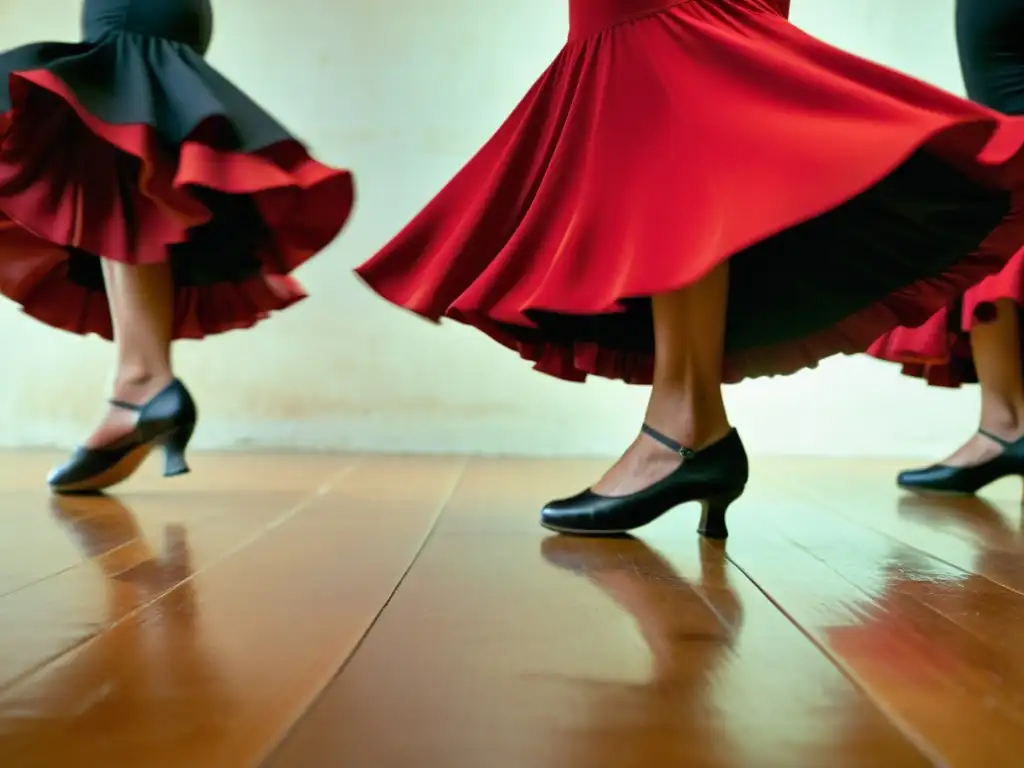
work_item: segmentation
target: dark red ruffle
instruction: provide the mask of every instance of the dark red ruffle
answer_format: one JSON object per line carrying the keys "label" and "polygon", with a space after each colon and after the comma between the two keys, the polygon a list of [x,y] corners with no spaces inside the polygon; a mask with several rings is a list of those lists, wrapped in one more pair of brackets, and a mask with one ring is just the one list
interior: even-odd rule
{"label": "dark red ruffle", "polygon": [[[209,222],[216,214],[189,191],[190,185],[252,198],[269,232],[256,256],[262,265],[261,273],[240,282],[177,287],[174,337],[193,339],[250,326],[306,297],[299,283],[287,275],[329,244],[342,228],[354,204],[354,185],[349,171],[331,169],[312,159],[297,141],[282,142],[255,153],[230,152],[214,148],[202,138],[216,132],[217,117],[198,127],[173,157],[161,144],[150,125],[110,125],[87,113],[64,82],[46,70],[35,70],[11,75],[12,110],[0,118],[4,139],[0,152],[0,292],[22,305],[26,313],[52,326],[77,333],[111,338],[111,321],[105,297],[69,280],[67,246],[136,266],[167,261],[169,246],[188,242],[190,229]],[[48,93],[58,99],[38,99]]]}
{"label": "dark red ruffle", "polygon": [[999,273],[990,276],[966,291],[961,301],[952,307],[945,307],[930,317],[924,324],[912,328],[900,327],[877,339],[868,351],[870,355],[883,360],[902,364],[902,374],[923,379],[931,386],[954,388],[979,381],[974,365],[969,333],[976,323],[990,322],[995,316],[994,302],[1007,299],[1024,307],[1024,249],[1021,249]]}

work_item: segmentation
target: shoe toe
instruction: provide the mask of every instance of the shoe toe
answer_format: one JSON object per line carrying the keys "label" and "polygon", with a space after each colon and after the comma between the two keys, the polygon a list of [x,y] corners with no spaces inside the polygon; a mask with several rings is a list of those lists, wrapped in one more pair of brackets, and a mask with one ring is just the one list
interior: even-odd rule
{"label": "shoe toe", "polygon": [[594,501],[597,497],[588,490],[574,496],[550,501],[541,509],[541,521],[546,522],[559,522],[563,524],[579,518],[587,518],[591,516]]}
{"label": "shoe toe", "polygon": [[935,465],[930,467],[903,471],[897,477],[897,485],[910,491],[927,491],[957,493],[973,493],[972,476],[969,471],[942,465]]}
{"label": "shoe toe", "polygon": [[897,484],[902,486],[909,485],[916,485],[929,480],[931,474],[928,469],[922,469],[918,468],[903,471],[898,474],[897,479]]}
{"label": "shoe toe", "polygon": [[67,464],[63,464],[52,468],[48,473],[46,480],[47,484],[51,486],[58,486],[68,482],[72,479],[70,475],[69,469]]}
{"label": "shoe toe", "polygon": [[545,505],[540,512],[540,519],[543,524],[563,524],[569,519],[573,517],[572,513],[564,504],[563,500],[555,500]]}

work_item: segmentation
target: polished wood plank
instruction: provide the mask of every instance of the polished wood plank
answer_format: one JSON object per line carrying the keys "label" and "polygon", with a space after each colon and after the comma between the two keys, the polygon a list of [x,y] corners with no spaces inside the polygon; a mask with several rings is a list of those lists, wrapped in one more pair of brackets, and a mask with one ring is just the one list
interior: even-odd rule
{"label": "polished wood plank", "polygon": [[[927,748],[910,741],[725,555],[722,547],[697,541],[695,510],[687,509],[643,533],[646,540],[547,538],[536,524],[536,507],[547,497],[587,483],[601,467],[599,463],[479,460],[473,462],[424,551],[358,651],[266,764],[268,768],[357,766],[446,768],[580,766],[590,768],[668,765],[809,768],[824,766],[917,766],[934,764]],[[756,492],[738,515],[737,537],[765,522],[755,519]]]}
{"label": "polished wood plank", "polygon": [[67,526],[85,562],[12,592],[0,601],[0,622],[20,660],[6,665],[8,682],[0,692],[0,766],[14,767],[143,765],[154,768],[189,766],[225,768],[253,765],[273,746],[360,641],[421,547],[463,469],[460,459],[246,457],[202,458],[204,472],[168,490],[143,477],[118,500],[78,501],[61,522],[40,515],[36,525]]}
{"label": "polished wood plank", "polygon": [[974,572],[1018,592],[1024,593],[1024,536],[1021,531],[1022,513],[1021,482],[1019,478],[1006,479],[994,484],[981,497],[921,496],[904,493],[895,487],[894,478],[902,463],[882,460],[864,460],[853,462],[805,461],[799,470],[793,461],[771,462],[776,469],[771,475],[789,497],[813,499],[831,511],[953,564],[967,571]]}
{"label": "polished wood plank", "polygon": [[[764,522],[758,526],[753,513],[729,543],[729,557],[865,689],[867,694],[921,744],[928,744],[946,765],[961,766],[1014,764],[1024,745],[1024,646],[1020,627],[1024,621],[1024,596],[885,532],[886,528],[906,531],[904,522],[892,523],[894,491],[877,491],[889,477],[877,471],[874,475],[877,486],[863,485],[859,496],[846,492],[827,499],[822,492],[807,492],[815,475],[805,471],[798,495],[784,471],[772,473],[755,511]],[[917,545],[928,542],[948,556],[953,550],[948,540],[920,534]],[[878,507],[870,501],[881,493],[889,494],[889,507]]]}
{"label": "polished wood plank", "polygon": [[[307,491],[328,480],[344,465],[357,457],[330,453],[208,452],[193,452],[188,455],[192,473],[170,479],[162,477],[160,457],[154,453],[135,476],[116,488],[118,496],[155,492],[162,494],[169,492],[182,493],[201,490],[209,492],[264,491]],[[6,493],[25,491],[36,494],[45,489],[45,479],[49,469],[66,458],[66,454],[40,451],[0,451],[0,488]]]}
{"label": "polished wood plank", "polygon": [[999,483],[982,500],[905,497],[892,487],[897,462],[778,459],[756,460],[750,490],[731,513],[732,536],[724,547],[696,539],[696,508],[683,507],[630,539],[589,540],[547,536],[535,523],[540,502],[591,481],[604,462],[503,460],[454,458],[199,453],[191,476],[168,482],[149,465],[115,498],[50,498],[39,485],[54,455],[8,453],[0,463],[0,767],[9,768],[118,765],[247,767],[390,766],[609,766],[689,765],[760,768],[1016,765],[1024,744],[1024,586],[1019,482]]}
{"label": "polished wood plank", "polygon": [[[281,456],[233,454],[200,454],[191,458],[193,473],[168,481],[159,475],[159,461],[150,460],[139,474],[117,489],[118,496],[138,500],[145,496],[147,509],[143,524],[153,519],[154,527],[146,533],[158,533],[164,518],[172,520],[182,513],[182,498],[199,501],[189,512],[189,520],[198,526],[210,513],[223,517],[224,507],[218,504],[218,494],[227,494],[230,500],[237,494],[271,494],[261,505],[271,511],[286,507],[318,488],[351,462],[351,458],[314,454]],[[61,512],[51,512],[52,505],[44,484],[47,469],[64,457],[60,454],[29,452],[23,454],[5,452],[0,455],[0,561],[3,569],[0,584],[0,596],[81,564],[82,556],[62,527],[53,525],[51,514],[60,519]]]}
{"label": "polished wood plank", "polygon": [[[0,497],[13,503],[0,519],[0,541],[4,542],[3,577],[0,594],[0,691],[145,605],[129,603],[125,594],[119,596],[117,612],[109,603],[111,568],[96,569],[91,561],[99,553],[115,550],[122,556],[165,537],[165,529],[187,519],[195,569],[203,569],[219,561],[295,507],[316,496],[322,486],[353,463],[338,457],[278,464],[276,473],[267,473],[267,457],[256,457],[247,465],[242,458],[232,456],[218,463],[215,457],[205,457],[203,469],[175,484],[162,483],[177,490],[158,492],[144,490],[154,479],[145,475],[133,484],[142,489],[119,498],[143,511],[137,519],[115,498],[80,496],[50,497],[45,490],[19,491]],[[31,477],[34,473],[25,466],[19,477]],[[25,464],[34,465],[39,458],[31,454]],[[215,490],[233,483],[237,491]],[[151,598],[139,592],[139,600]],[[258,490],[246,490],[256,483]]]}

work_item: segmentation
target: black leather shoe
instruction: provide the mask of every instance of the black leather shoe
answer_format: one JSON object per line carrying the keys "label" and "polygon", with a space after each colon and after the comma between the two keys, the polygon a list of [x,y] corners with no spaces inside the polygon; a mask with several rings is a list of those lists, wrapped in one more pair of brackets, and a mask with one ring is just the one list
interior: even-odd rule
{"label": "black leather shoe", "polygon": [[165,455],[164,476],[169,477],[187,473],[189,469],[185,459],[185,451],[193,433],[197,419],[196,405],[184,385],[176,379],[145,404],[140,405],[114,400],[110,403],[116,407],[137,412],[138,418],[134,430],[124,437],[101,447],[79,447],[65,463],[51,471],[47,482],[56,493],[95,493],[125,480],[134,473],[153,449],[158,446],[163,447]]}
{"label": "black leather shoe", "polygon": [[938,464],[922,468],[903,471],[898,476],[897,485],[907,491],[956,495],[973,495],[986,486],[1004,477],[1016,475],[1024,477],[1024,437],[1014,441],[1007,441],[984,430],[978,430],[980,434],[1000,445],[1004,449],[999,455],[981,464],[960,467]]}
{"label": "black leather shoe", "polygon": [[737,431],[733,429],[721,440],[698,451],[687,448],[644,423],[642,432],[678,454],[684,462],[669,475],[645,489],[630,495],[613,497],[600,495],[588,489],[571,498],[553,501],[546,505],[541,512],[541,526],[560,533],[583,535],[619,535],[648,524],[678,505],[693,501],[702,502],[702,514],[698,532],[707,538],[725,539],[728,534],[725,522],[726,509],[742,494],[749,476],[748,458]]}

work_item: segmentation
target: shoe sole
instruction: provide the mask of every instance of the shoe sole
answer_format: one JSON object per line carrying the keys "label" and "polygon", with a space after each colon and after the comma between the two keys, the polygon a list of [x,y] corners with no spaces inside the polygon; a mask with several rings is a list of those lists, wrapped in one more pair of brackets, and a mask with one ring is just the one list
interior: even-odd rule
{"label": "shoe sole", "polygon": [[[582,537],[601,538],[610,538],[630,536],[633,529],[605,530],[601,531],[586,530],[558,527],[542,522],[539,524],[545,529],[557,533]],[[707,539],[718,541],[724,541],[728,536],[712,536],[698,529],[698,534]]]}
{"label": "shoe sole", "polygon": [[139,447],[128,453],[120,461],[97,475],[81,481],[50,486],[53,491],[62,494],[87,493],[94,493],[116,485],[124,481],[134,474],[149,455],[155,446],[150,443]]}
{"label": "shoe sole", "polygon": [[932,489],[897,484],[899,489],[921,496],[934,496],[955,497],[960,498],[976,496],[976,492],[972,492]]}
{"label": "shoe sole", "polygon": [[544,528],[553,532],[558,533],[580,536],[601,537],[610,537],[627,535],[631,529],[617,529],[599,531],[575,529],[556,526],[543,522],[539,524]]}

